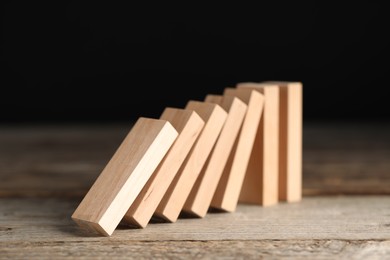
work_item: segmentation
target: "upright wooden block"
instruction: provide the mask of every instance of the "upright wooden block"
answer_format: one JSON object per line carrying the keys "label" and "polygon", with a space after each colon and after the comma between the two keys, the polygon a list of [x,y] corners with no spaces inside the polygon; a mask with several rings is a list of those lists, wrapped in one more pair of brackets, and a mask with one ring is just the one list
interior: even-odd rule
{"label": "upright wooden block", "polygon": [[264,96],[257,91],[246,89],[237,89],[227,88],[224,93],[225,96],[234,96],[240,98],[243,102],[247,104],[247,111],[240,132],[239,137],[237,138],[233,148],[234,152],[230,154],[229,158],[211,203],[211,207],[221,209],[227,211],[234,211],[236,208],[249,160],[262,113],[264,101]]}
{"label": "upright wooden block", "polygon": [[243,89],[249,89],[256,90],[263,94],[265,99],[263,114],[260,123],[256,137],[255,143],[249,163],[247,171],[240,196],[240,202],[258,204],[264,206],[272,205],[278,203],[278,159],[279,155],[278,151],[279,147],[279,89],[277,85],[273,84],[243,83],[239,83],[236,88]]}
{"label": "upright wooden block", "polygon": [[178,133],[170,123],[164,120],[159,120],[144,118],[140,118],[136,123],[86,195],[72,216],[72,219],[81,226],[107,236],[111,235],[125,214],[128,209],[161,161],[177,137]]}
{"label": "upright wooden block", "polygon": [[266,82],[263,84],[278,84],[280,92],[279,120],[279,200],[283,201],[292,202],[300,201],[302,197],[302,84],[299,82]]}
{"label": "upright wooden block", "polygon": [[238,98],[231,96],[220,96],[208,95],[204,101],[219,104],[228,112],[228,116],[212,152],[207,162],[203,168],[183,208],[183,211],[190,213],[199,217],[204,217],[206,214],[228,159],[238,135],[246,112],[247,106]]}
{"label": "upright wooden block", "polygon": [[156,216],[171,222],[175,222],[177,219],[190,192],[212,149],[219,135],[225,121],[227,114],[219,105],[195,101],[191,101],[187,104],[186,108],[197,112],[205,122],[205,125],[197,140],[173,181],[167,191],[155,212]]}
{"label": "upright wooden block", "polygon": [[162,161],[127,212],[124,219],[127,223],[144,228],[148,223],[157,207],[186,157],[201,131],[204,125],[204,122],[196,112],[191,110],[176,109],[172,108],[166,108],[159,119],[166,120],[172,124],[174,128],[178,131],[179,135],[174,143]]}

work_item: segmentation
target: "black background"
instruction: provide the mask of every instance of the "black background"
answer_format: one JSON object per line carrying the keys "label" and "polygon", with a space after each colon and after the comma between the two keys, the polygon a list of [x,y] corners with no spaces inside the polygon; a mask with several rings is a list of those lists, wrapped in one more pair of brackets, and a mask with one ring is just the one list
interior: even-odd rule
{"label": "black background", "polygon": [[42,3],[14,1],[2,4],[2,53],[0,123],[21,122],[88,122],[129,121],[141,116],[157,117],[166,106],[183,107],[189,99],[203,99],[207,93],[222,93],[224,88],[243,81],[283,80],[302,81],[304,85],[304,117],[305,121],[332,120],[345,121],[368,120],[385,121],[390,119],[389,98],[385,93],[389,83],[389,32],[386,8],[376,3],[355,3],[346,6],[318,4],[314,1],[298,4],[294,1],[254,6],[239,6],[224,4],[220,6],[160,5],[149,3],[143,5],[119,4],[109,1],[105,3],[53,2]]}

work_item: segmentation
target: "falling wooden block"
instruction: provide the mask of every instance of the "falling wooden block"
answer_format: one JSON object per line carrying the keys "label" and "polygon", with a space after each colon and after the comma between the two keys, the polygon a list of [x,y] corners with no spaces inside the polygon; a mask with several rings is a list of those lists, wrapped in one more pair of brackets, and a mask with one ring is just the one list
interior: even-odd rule
{"label": "falling wooden block", "polygon": [[222,96],[208,95],[204,101],[218,104],[228,112],[227,118],[216,143],[210,156],[209,157],[188,197],[183,209],[183,211],[199,217],[204,217],[206,214],[228,159],[238,135],[245,115],[247,106],[238,98],[231,96],[226,96],[222,98]]}
{"label": "falling wooden block", "polygon": [[278,84],[280,92],[279,95],[280,100],[279,111],[279,200],[283,201],[292,202],[300,201],[302,197],[302,84],[299,82],[266,82],[262,84]]}
{"label": "falling wooden block", "polygon": [[167,191],[155,212],[155,216],[162,218],[170,222],[175,222],[177,219],[190,192],[212,149],[219,135],[225,121],[227,114],[219,105],[195,101],[191,101],[187,104],[186,109],[193,110],[198,113],[205,122],[205,125],[197,140],[173,181]]}
{"label": "falling wooden block", "polygon": [[140,118],[133,127],[111,159],[75,211],[72,216],[72,219],[81,226],[107,236],[111,235],[129,208],[140,192],[177,137],[178,133],[170,123],[164,120],[160,120],[144,118]]}
{"label": "falling wooden block", "polygon": [[266,206],[272,205],[278,203],[278,161],[279,155],[278,151],[279,147],[279,89],[277,85],[273,84],[245,83],[241,83],[237,85],[237,89],[247,89],[256,90],[263,94],[265,99],[263,114],[260,123],[249,163],[240,196],[240,202],[255,204]]}
{"label": "falling wooden block", "polygon": [[[220,105],[222,105],[223,101],[223,96],[221,95],[213,95],[209,94],[211,95],[207,95],[205,99],[205,102],[212,103]],[[225,109],[227,108],[223,108],[227,111],[229,111]]]}
{"label": "falling wooden block", "polygon": [[195,111],[170,108],[166,108],[160,118],[160,119],[169,121],[179,134],[176,140],[164,158],[127,212],[124,218],[125,222],[129,224],[144,228],[148,223],[157,207],[186,157],[201,131],[205,123]]}
{"label": "falling wooden block", "polygon": [[237,138],[233,148],[234,152],[230,154],[229,158],[211,203],[211,207],[221,209],[227,211],[234,211],[236,208],[245,174],[254,143],[257,131],[262,113],[264,101],[264,96],[257,91],[246,89],[239,89],[227,88],[224,93],[225,96],[235,96],[242,100],[247,106],[247,111],[240,132],[239,137]]}

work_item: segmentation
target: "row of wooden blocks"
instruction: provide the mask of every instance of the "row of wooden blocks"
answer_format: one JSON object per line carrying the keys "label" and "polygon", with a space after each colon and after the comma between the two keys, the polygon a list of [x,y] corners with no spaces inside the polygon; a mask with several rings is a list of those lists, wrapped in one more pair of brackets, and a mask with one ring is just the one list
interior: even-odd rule
{"label": "row of wooden blocks", "polygon": [[265,82],[263,83],[240,83],[234,88],[226,88],[223,95],[208,95],[204,102],[189,101],[184,109],[166,108],[159,119],[139,118],[125,139],[86,195],[72,216],[73,220],[81,226],[107,236],[111,235],[121,221],[133,226],[145,227],[153,216],[172,222],[176,221],[182,211],[198,217],[204,217],[210,207],[229,212],[235,211],[238,202],[251,203],[266,206],[275,204],[279,201],[293,202],[301,200],[302,166],[302,84],[298,82]]}

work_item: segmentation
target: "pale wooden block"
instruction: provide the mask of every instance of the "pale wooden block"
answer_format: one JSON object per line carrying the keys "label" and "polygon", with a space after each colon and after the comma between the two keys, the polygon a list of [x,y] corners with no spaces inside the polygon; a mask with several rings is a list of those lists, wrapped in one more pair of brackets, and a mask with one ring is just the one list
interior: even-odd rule
{"label": "pale wooden block", "polygon": [[292,202],[300,201],[302,197],[302,83],[298,82],[266,82],[263,84],[278,84],[280,91],[279,120],[279,200],[283,201]]}
{"label": "pale wooden block", "polygon": [[191,190],[211,151],[217,139],[224,124],[227,114],[219,105],[195,101],[191,101],[187,103],[186,108],[197,112],[205,122],[205,125],[195,144],[174,179],[156,210],[155,215],[168,221],[172,222],[176,221]]}
{"label": "pale wooden block", "polygon": [[161,161],[177,137],[178,133],[170,123],[164,120],[160,120],[144,118],[139,118],[138,120],[126,137],[73,214],[72,219],[81,226],[107,236],[111,235],[125,214],[128,209]]}
{"label": "pale wooden block", "polygon": [[238,98],[231,96],[226,96],[222,98],[222,96],[208,95],[205,100],[207,102],[219,104],[229,113],[221,132],[210,156],[205,166],[202,170],[183,208],[183,211],[199,217],[204,217],[206,214],[226,164],[229,156],[232,151],[234,143],[237,138],[246,112],[247,106]]}
{"label": "pale wooden block", "polygon": [[[222,105],[223,101],[223,96],[221,95],[214,95],[210,94],[206,96],[205,101],[205,102],[212,103],[220,105]],[[225,109],[226,111],[226,108]]]}
{"label": "pale wooden block", "polygon": [[279,89],[277,85],[273,84],[245,83],[239,83],[236,88],[243,89],[249,89],[256,90],[264,95],[265,100],[262,118],[261,118],[255,142],[240,196],[240,202],[255,204],[266,206],[273,205],[278,202],[278,177],[279,173],[278,169],[279,147]]}
{"label": "pale wooden block", "polygon": [[242,100],[247,106],[247,111],[240,132],[239,137],[237,138],[233,148],[234,152],[230,154],[229,158],[214,195],[211,203],[211,207],[221,209],[227,211],[234,211],[236,208],[245,174],[254,143],[257,131],[262,113],[264,101],[264,96],[257,91],[246,89],[240,89],[226,88],[224,94],[226,96],[235,96]]}
{"label": "pale wooden block", "polygon": [[159,119],[166,120],[172,124],[174,128],[178,131],[179,135],[174,143],[162,161],[129,209],[123,220],[129,224],[144,228],[148,223],[157,207],[186,157],[201,131],[204,125],[204,122],[198,114],[193,110],[189,110],[170,108],[166,108]]}

